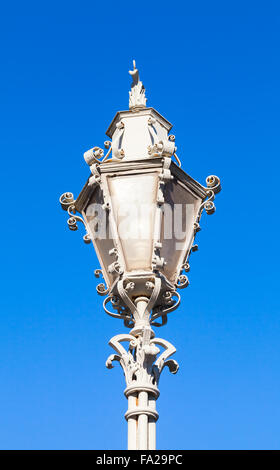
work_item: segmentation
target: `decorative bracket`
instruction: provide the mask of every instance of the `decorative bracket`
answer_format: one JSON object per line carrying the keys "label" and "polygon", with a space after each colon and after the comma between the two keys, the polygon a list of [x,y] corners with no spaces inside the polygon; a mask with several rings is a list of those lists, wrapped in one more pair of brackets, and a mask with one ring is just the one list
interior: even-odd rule
{"label": "decorative bracket", "polygon": [[202,213],[205,208],[206,213],[210,215],[214,213],[216,209],[214,203],[215,195],[221,191],[221,185],[220,180],[217,176],[213,175],[211,175],[206,178],[206,181],[207,187],[203,188],[206,190],[206,199],[201,205],[199,211],[198,218],[196,222],[198,223]]}
{"label": "decorative bracket", "polygon": [[119,160],[121,160],[125,155],[124,150],[121,148],[120,147],[121,140],[125,129],[124,123],[122,122],[118,122],[120,123],[116,124],[117,132],[115,136],[114,134],[114,138],[112,142],[112,153],[113,157]]}
{"label": "decorative bracket", "polygon": [[[155,338],[151,339],[152,331],[149,327],[144,327],[137,338],[129,334],[122,334],[114,336],[109,343],[117,353],[110,355],[106,362],[106,367],[110,369],[113,368],[113,361],[118,361],[122,367],[124,372],[127,387],[133,387],[133,389],[148,389],[152,390],[158,394],[158,385],[161,372],[166,365],[174,375],[178,370],[179,366],[175,360],[166,360],[176,352],[176,348],[169,342],[160,338]],[[128,351],[119,343],[129,341],[129,346]],[[164,350],[157,359],[160,350],[157,346],[163,346]]]}
{"label": "decorative bracket", "polygon": [[79,229],[78,228],[77,222],[82,222],[86,230],[86,234],[83,237],[84,242],[87,244],[91,243],[91,239],[89,233],[88,233],[86,225],[82,217],[76,215],[75,201],[74,198],[73,193],[67,192],[62,194],[59,201],[63,210],[67,211],[69,218],[67,221],[68,226],[71,231],[75,231]]}
{"label": "decorative bracket", "polygon": [[168,139],[160,140],[158,137],[154,124],[156,123],[156,119],[150,117],[148,120],[148,129],[152,139],[153,145],[148,145],[148,154],[153,157],[168,157],[171,159],[173,155],[179,167],[181,167],[181,163],[176,153],[177,149],[175,145],[175,136],[173,135],[168,136]]}
{"label": "decorative bracket", "polygon": [[[108,294],[109,292],[109,288],[106,288],[105,284],[103,283],[101,283],[97,285],[96,289],[98,294],[102,296],[104,296]],[[102,276],[104,280],[104,278],[103,274],[102,269],[96,269],[94,272],[96,278],[100,278],[100,276]]]}

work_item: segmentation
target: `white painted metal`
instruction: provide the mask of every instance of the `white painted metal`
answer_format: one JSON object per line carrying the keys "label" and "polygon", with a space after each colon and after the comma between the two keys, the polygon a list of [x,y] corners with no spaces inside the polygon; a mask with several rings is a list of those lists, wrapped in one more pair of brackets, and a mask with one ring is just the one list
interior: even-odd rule
{"label": "white painted metal", "polygon": [[[155,450],[156,448],[156,421],[154,417],[149,417],[148,430],[148,449],[151,450]],[[150,396],[149,401],[149,407],[150,409],[155,411],[156,409],[156,400],[155,396]]]}
{"label": "white painted metal", "polygon": [[[101,267],[95,271],[96,277],[103,276],[105,282],[97,285],[97,292],[106,297],[103,304],[106,313],[124,321],[125,326],[130,328],[130,333],[116,335],[108,342],[116,352],[107,359],[106,366],[112,369],[114,361],[118,361],[123,369],[127,386],[125,392],[128,402],[128,409],[125,415],[128,425],[128,450],[152,450],[156,449],[156,423],[158,416],[156,409],[156,401],[159,395],[158,385],[161,372],[166,365],[172,374],[178,371],[178,363],[169,357],[177,350],[167,341],[156,337],[152,327],[164,325],[167,321],[167,314],[179,307],[180,297],[176,289],[188,286],[188,277],[183,273],[189,270],[189,254],[197,248],[193,244],[203,209],[210,215],[215,211],[214,198],[221,188],[219,178],[212,175],[206,179],[207,187],[201,185],[180,169],[181,164],[177,156],[174,135],[168,135],[172,125],[154,109],[146,107],[145,88],[139,78],[139,74],[134,61],[133,70],[129,72],[133,80],[129,98],[129,110],[118,112],[106,132],[111,141],[104,142],[106,153],[100,147],[94,147],[84,153],[84,157],[91,170],[91,175],[76,201],[71,193],[64,193],[60,199],[61,207],[69,213],[68,225],[71,230],[78,230],[77,222],[84,223],[86,230],[84,241],[94,245]],[[128,349],[123,348],[122,342],[129,342]],[[165,227],[170,230],[170,236],[166,236]],[[181,206],[182,212],[176,212],[177,206]],[[178,166],[171,159],[176,159]],[[77,216],[78,211],[83,217]]]}
{"label": "white painted metal", "polygon": [[[128,417],[127,423],[128,421],[128,450],[137,450],[137,425],[138,425],[137,421],[137,417],[133,416],[129,418]],[[136,394],[131,394],[128,398],[128,411],[132,411],[131,410],[136,408],[136,403],[137,397],[136,399]]]}
{"label": "white painted metal", "polygon": [[[138,419],[138,450],[147,450],[148,448],[148,417],[146,413],[140,413]],[[140,409],[141,410],[145,409],[144,410],[148,408],[148,393],[145,391],[140,391],[139,394],[138,401],[138,405]]]}

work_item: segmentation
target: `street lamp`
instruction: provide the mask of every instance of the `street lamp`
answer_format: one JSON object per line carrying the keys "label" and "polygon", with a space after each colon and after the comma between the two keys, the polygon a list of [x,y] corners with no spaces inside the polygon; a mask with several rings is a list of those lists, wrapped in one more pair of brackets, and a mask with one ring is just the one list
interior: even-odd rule
{"label": "street lamp", "polygon": [[[106,365],[109,369],[113,367],[113,361],[118,361],[123,369],[126,382],[125,394],[128,400],[128,409],[125,415],[128,425],[128,449],[151,450],[156,449],[156,423],[158,416],[156,409],[156,400],[159,395],[158,382],[163,369],[166,365],[172,373],[176,373],[179,367],[176,361],[168,358],[177,350],[167,341],[156,337],[152,328],[167,324],[167,315],[179,306],[180,296],[177,290],[188,286],[189,255],[198,248],[194,243],[195,235],[200,230],[199,221],[204,209],[209,215],[215,211],[214,197],[221,190],[219,177],[209,176],[204,187],[184,172],[176,152],[175,135],[169,135],[172,125],[154,109],[146,106],[145,88],[139,78],[139,74],[134,61],[131,73],[133,81],[129,95],[129,110],[117,112],[106,133],[111,140],[104,143],[106,151],[96,146],[84,153],[84,157],[91,170],[91,174],[76,201],[71,193],[64,193],[60,199],[61,207],[69,213],[68,225],[71,230],[77,230],[79,221],[85,225],[86,233],[83,238],[86,243],[93,243],[101,268],[95,271],[95,275],[104,279],[97,287],[98,294],[105,297],[103,304],[105,312],[115,318],[122,319],[131,332],[114,336],[109,343],[115,351],[107,360]],[[122,343],[128,343],[127,350]]]}

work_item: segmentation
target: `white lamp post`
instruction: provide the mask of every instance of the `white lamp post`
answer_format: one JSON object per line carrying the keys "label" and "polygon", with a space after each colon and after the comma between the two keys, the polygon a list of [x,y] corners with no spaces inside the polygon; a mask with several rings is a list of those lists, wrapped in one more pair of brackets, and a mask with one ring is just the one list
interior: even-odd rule
{"label": "white lamp post", "polygon": [[[191,252],[198,248],[193,244],[203,209],[210,215],[215,211],[214,196],[221,189],[219,179],[215,176],[210,176],[206,179],[207,187],[202,186],[183,171],[176,153],[175,137],[168,134],[173,126],[154,109],[146,107],[145,91],[134,62],[134,69],[130,71],[133,81],[129,97],[129,111],[118,111],[106,133],[111,140],[105,142],[106,156],[101,148],[95,147],[85,153],[84,157],[92,173],[76,201],[71,193],[64,193],[60,200],[63,209],[69,212],[68,226],[72,230],[76,230],[78,221],[83,222],[87,231],[83,241],[94,245],[101,267],[95,271],[96,277],[103,276],[104,282],[97,285],[97,292],[105,298],[103,305],[106,313],[115,318],[123,319],[125,326],[131,329],[129,334],[120,334],[112,338],[109,343],[115,351],[107,360],[106,367],[113,368],[113,361],[118,361],[123,369],[126,382],[125,394],[128,399],[128,409],[125,415],[128,423],[128,449],[152,450],[156,448],[156,423],[158,416],[156,409],[156,400],[159,396],[158,383],[163,368],[167,366],[172,373],[177,373],[178,363],[169,357],[177,351],[168,341],[155,337],[152,327],[163,326],[167,321],[167,315],[179,306],[180,296],[177,290],[186,287],[189,283],[185,272],[189,271],[188,260]],[[122,345],[128,343],[127,349]]]}

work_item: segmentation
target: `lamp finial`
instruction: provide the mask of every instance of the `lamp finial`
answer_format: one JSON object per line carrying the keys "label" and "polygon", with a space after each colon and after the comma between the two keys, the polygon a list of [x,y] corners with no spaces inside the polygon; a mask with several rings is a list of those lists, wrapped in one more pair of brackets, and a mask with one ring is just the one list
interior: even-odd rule
{"label": "lamp finial", "polygon": [[133,71],[129,70],[129,73],[132,77],[133,81],[131,87],[131,91],[129,91],[129,109],[136,111],[140,108],[146,107],[146,102],[147,100],[145,96],[145,88],[142,82],[140,81],[139,76],[139,72],[137,68],[136,67],[136,63],[134,59],[133,62]]}

